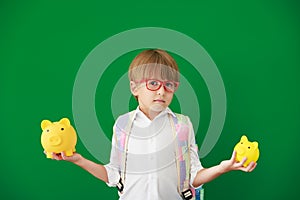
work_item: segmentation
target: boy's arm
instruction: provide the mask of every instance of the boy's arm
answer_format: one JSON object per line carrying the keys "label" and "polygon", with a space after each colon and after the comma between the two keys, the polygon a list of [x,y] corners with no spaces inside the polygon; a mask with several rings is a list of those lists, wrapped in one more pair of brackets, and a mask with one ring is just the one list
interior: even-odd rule
{"label": "boy's arm", "polygon": [[107,183],[108,181],[108,177],[106,169],[103,165],[93,162],[85,158],[79,154],[77,153],[75,153],[71,156],[66,156],[62,151],[61,155],[51,154],[53,155],[53,159],[58,160],[65,160],[73,163],[79,166],[97,178]]}
{"label": "boy's arm", "polygon": [[225,160],[223,161],[218,165],[208,168],[204,168],[198,171],[193,183],[194,188],[195,187],[198,187],[203,184],[211,181],[223,174],[233,170],[239,170],[247,172],[250,172],[254,170],[256,166],[256,163],[252,162],[246,167],[243,167],[243,165],[247,159],[248,158],[244,158],[241,162],[237,162],[235,161],[236,157],[236,152],[234,151],[230,160]]}

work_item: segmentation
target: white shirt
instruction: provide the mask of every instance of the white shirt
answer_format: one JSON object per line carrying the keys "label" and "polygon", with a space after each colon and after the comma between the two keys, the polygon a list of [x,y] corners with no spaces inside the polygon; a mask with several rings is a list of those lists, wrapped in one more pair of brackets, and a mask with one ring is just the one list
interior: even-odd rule
{"label": "white shirt", "polygon": [[[137,108],[134,114],[135,119],[133,122],[129,140],[128,141],[128,150],[126,166],[126,174],[123,191],[120,195],[120,200],[137,200],[141,199],[146,200],[182,200],[177,188],[178,180],[177,173],[175,147],[174,141],[176,142],[169,119],[168,114],[175,115],[168,107],[152,120],[146,117],[144,113]],[[117,157],[117,151],[115,147],[115,140],[112,138],[112,147],[110,163],[105,166],[108,176],[108,186],[116,186],[120,178],[120,175],[117,169],[119,161]],[[195,144],[195,138],[191,122],[189,121],[190,130],[192,130],[190,140],[191,148],[190,152],[191,160],[191,175],[190,184],[192,184],[198,171],[203,168],[199,160],[198,155],[197,148]]]}

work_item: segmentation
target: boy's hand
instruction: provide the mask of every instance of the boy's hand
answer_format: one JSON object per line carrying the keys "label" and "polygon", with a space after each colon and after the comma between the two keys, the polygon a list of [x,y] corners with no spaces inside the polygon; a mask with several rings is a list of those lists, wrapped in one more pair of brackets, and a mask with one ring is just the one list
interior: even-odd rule
{"label": "boy's hand", "polygon": [[233,153],[231,158],[232,159],[223,161],[220,163],[221,171],[224,173],[234,170],[240,170],[246,172],[252,172],[255,168],[257,164],[258,163],[252,162],[251,161],[247,167],[245,167],[242,165],[247,161],[247,157],[243,158],[244,159],[240,162],[237,162],[236,159],[236,151],[233,151]]}
{"label": "boy's hand", "polygon": [[64,152],[59,153],[61,154],[56,154],[52,152],[52,158],[53,156],[52,160],[63,160],[75,163],[76,162],[77,162],[83,157],[80,155],[81,154],[75,153],[71,156],[66,156]]}

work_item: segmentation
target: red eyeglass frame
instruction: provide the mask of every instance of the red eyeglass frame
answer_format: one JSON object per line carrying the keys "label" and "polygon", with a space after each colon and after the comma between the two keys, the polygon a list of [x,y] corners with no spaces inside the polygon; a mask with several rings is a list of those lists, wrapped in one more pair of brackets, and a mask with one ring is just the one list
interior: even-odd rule
{"label": "red eyeglass frame", "polygon": [[[146,84],[146,88],[151,91],[156,91],[160,89],[163,84],[165,90],[169,92],[175,93],[177,90],[179,86],[179,82],[167,80],[168,81],[161,81],[156,79],[144,79],[140,81],[138,81],[138,83],[142,83],[145,82]],[[151,80],[156,81],[160,83],[160,86],[156,89],[154,90],[149,88],[148,83],[149,80]],[[172,82],[176,84],[175,90],[174,91],[170,91],[166,86],[165,84],[168,82]]]}

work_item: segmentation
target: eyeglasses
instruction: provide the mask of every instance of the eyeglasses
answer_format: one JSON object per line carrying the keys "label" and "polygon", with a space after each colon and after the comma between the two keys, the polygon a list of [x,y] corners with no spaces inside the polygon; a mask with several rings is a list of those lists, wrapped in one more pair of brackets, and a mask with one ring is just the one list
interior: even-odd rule
{"label": "eyeglasses", "polygon": [[147,80],[143,80],[139,82],[146,82],[146,88],[151,91],[156,91],[160,89],[163,84],[164,88],[167,92],[171,92],[173,93],[178,89],[179,83],[180,82],[170,81],[162,81],[154,79],[145,79]]}

